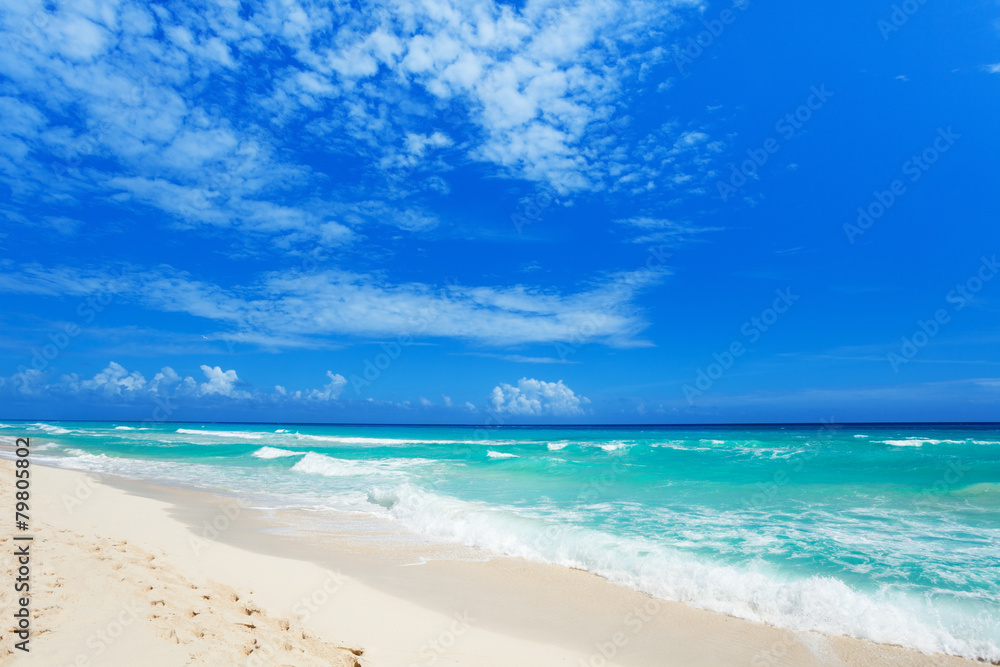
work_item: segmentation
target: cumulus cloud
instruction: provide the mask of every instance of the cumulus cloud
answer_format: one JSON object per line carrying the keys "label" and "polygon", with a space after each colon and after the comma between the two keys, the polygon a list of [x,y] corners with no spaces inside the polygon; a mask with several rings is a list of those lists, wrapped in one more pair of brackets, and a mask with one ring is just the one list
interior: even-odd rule
{"label": "cumulus cloud", "polygon": [[40,370],[32,368],[20,370],[9,377],[0,377],[0,389],[3,389],[12,394],[28,397],[41,395],[44,389],[44,374]]}
{"label": "cumulus cloud", "polygon": [[499,414],[507,414],[515,416],[541,416],[545,415],[560,416],[582,415],[585,411],[584,407],[591,402],[585,397],[576,395],[563,381],[549,382],[521,377],[516,386],[504,383],[495,387],[490,394],[489,401],[492,410]]}
{"label": "cumulus cloud", "polygon": [[92,391],[109,396],[119,396],[126,394],[138,392],[144,389],[147,383],[144,377],[138,372],[130,372],[118,363],[111,361],[107,367],[89,380],[85,380],[79,383],[79,389]]}
{"label": "cumulus cloud", "polygon": [[341,394],[347,383],[346,377],[328,370],[326,374],[330,381],[322,388],[312,390],[308,395],[310,399],[321,401],[327,401],[336,400]]}
{"label": "cumulus cloud", "polygon": [[237,401],[278,402],[286,401],[296,403],[337,401],[348,381],[343,376],[327,370],[328,383],[319,388],[290,392],[278,384],[272,393],[240,387],[245,386],[234,369],[223,370],[220,366],[201,365],[200,369],[206,379],[200,382],[191,376],[182,376],[170,367],[164,367],[149,380],[139,371],[131,371],[115,361],[110,361],[106,367],[91,378],[82,380],[75,374],[64,375],[54,382],[45,382],[45,373],[35,369],[25,369],[8,377],[0,377],[0,389],[8,394],[26,397],[54,397],[62,395],[108,399],[118,399],[124,403],[156,402],[161,399],[221,399]]}
{"label": "cumulus cloud", "polygon": [[223,371],[220,366],[212,367],[201,364],[200,368],[208,380],[198,385],[198,394],[203,395],[216,395],[234,398],[250,398],[250,393],[234,388],[239,379],[235,370]]}

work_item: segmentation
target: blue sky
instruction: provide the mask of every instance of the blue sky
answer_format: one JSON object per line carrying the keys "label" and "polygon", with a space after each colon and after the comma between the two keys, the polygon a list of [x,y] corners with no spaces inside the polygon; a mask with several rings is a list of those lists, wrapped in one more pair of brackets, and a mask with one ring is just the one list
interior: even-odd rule
{"label": "blue sky", "polygon": [[360,3],[222,2],[210,6],[93,1],[68,3],[5,2],[0,17],[0,220],[0,377],[3,418],[450,423],[680,423],[765,421],[995,420],[1000,389],[997,171],[1000,9],[995,3],[731,3],[602,1]]}

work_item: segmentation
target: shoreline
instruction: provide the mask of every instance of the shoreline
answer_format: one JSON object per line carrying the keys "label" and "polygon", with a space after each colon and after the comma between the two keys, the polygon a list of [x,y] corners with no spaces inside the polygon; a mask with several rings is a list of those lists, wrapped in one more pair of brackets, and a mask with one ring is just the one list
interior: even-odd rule
{"label": "shoreline", "polygon": [[[340,523],[322,532],[308,529],[308,512],[268,511],[238,505],[234,498],[207,492],[153,485],[126,478],[78,471],[34,465],[33,488],[37,516],[62,551],[73,550],[56,536],[71,534],[110,541],[121,540],[149,552],[185,580],[230,589],[252,602],[281,628],[295,624],[320,643],[308,650],[335,650],[334,658],[366,665],[642,665],[825,665],[829,664],[974,665],[982,662],[845,637],[786,630],[654,598],[583,571],[490,554],[397,531],[361,531],[375,522],[340,517]],[[57,625],[34,637],[35,657],[13,661],[29,665],[49,648],[66,642],[68,633]],[[59,572],[64,607],[93,604],[67,572]],[[140,645],[184,650],[205,638],[160,638],[154,633],[138,640]],[[12,463],[2,461],[3,494],[11,492]],[[103,564],[99,549],[86,553],[78,568],[87,571],[86,558]],[[281,664],[309,664],[310,655],[295,653],[303,662],[287,662],[283,651]],[[46,602],[40,600],[36,609],[43,628]],[[361,658],[339,646],[363,651]],[[4,632],[4,651],[13,644]]]}

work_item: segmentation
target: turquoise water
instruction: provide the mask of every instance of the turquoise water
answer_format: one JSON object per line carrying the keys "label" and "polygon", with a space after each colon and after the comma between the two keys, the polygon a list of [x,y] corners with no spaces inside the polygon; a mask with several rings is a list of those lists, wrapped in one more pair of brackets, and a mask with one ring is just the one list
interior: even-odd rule
{"label": "turquoise water", "polygon": [[85,423],[8,423],[0,425],[2,437],[31,435],[36,462],[252,495],[258,504],[359,511],[396,521],[412,531],[529,559],[583,568],[656,596],[783,627],[821,631],[1000,661],[1000,426],[858,425],[811,427],[710,427],[520,428]]}

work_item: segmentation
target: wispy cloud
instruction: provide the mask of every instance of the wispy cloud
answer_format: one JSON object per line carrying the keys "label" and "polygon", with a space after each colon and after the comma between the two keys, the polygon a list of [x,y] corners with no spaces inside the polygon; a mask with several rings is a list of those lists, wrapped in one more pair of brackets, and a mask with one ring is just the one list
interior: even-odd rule
{"label": "wispy cloud", "polygon": [[643,289],[659,282],[668,270],[623,272],[606,277],[599,283],[570,294],[524,285],[502,287],[453,285],[435,286],[422,283],[391,284],[375,276],[338,271],[266,273],[253,287],[224,287],[166,268],[130,272],[124,277],[101,271],[33,266],[0,275],[0,291],[55,296],[75,296],[111,292],[153,310],[188,314],[229,328],[212,336],[264,342],[280,347],[287,338],[302,346],[302,338],[354,337],[372,340],[395,336],[441,337],[504,345],[565,341],[592,342],[628,347],[645,343],[635,337],[647,326],[632,302]]}
{"label": "wispy cloud", "polygon": [[645,216],[635,216],[629,218],[614,220],[617,224],[639,231],[640,235],[630,238],[630,242],[645,244],[678,242],[690,240],[701,234],[723,230],[723,228],[715,227],[701,227],[664,218]]}
{"label": "wispy cloud", "polygon": [[577,364],[581,362],[553,357],[528,356],[517,354],[501,354],[478,352],[469,352],[467,353],[456,353],[463,356],[475,356],[487,358],[491,358],[518,363],[543,364]]}
{"label": "wispy cloud", "polygon": [[73,212],[88,203],[162,211],[182,226],[231,228],[280,240],[282,248],[307,243],[333,246],[359,240],[361,226],[376,221],[412,231],[430,228],[438,221],[419,200],[449,191],[443,176],[458,162],[479,162],[493,173],[541,182],[560,192],[645,188],[675,166],[676,156],[712,145],[703,130],[683,132],[661,153],[658,138],[631,147],[615,117],[627,80],[662,54],[647,33],[678,25],[677,13],[698,7],[698,0],[559,3],[535,0],[518,7],[486,0],[429,3],[367,2],[365,10],[307,2],[294,7],[268,0],[244,4],[239,12],[225,4],[195,10],[136,2],[49,5],[31,0],[6,6],[0,26],[12,38],[0,71],[19,92],[18,97],[0,96],[0,177],[10,186],[19,205],[44,203],[60,230],[72,231]]}

